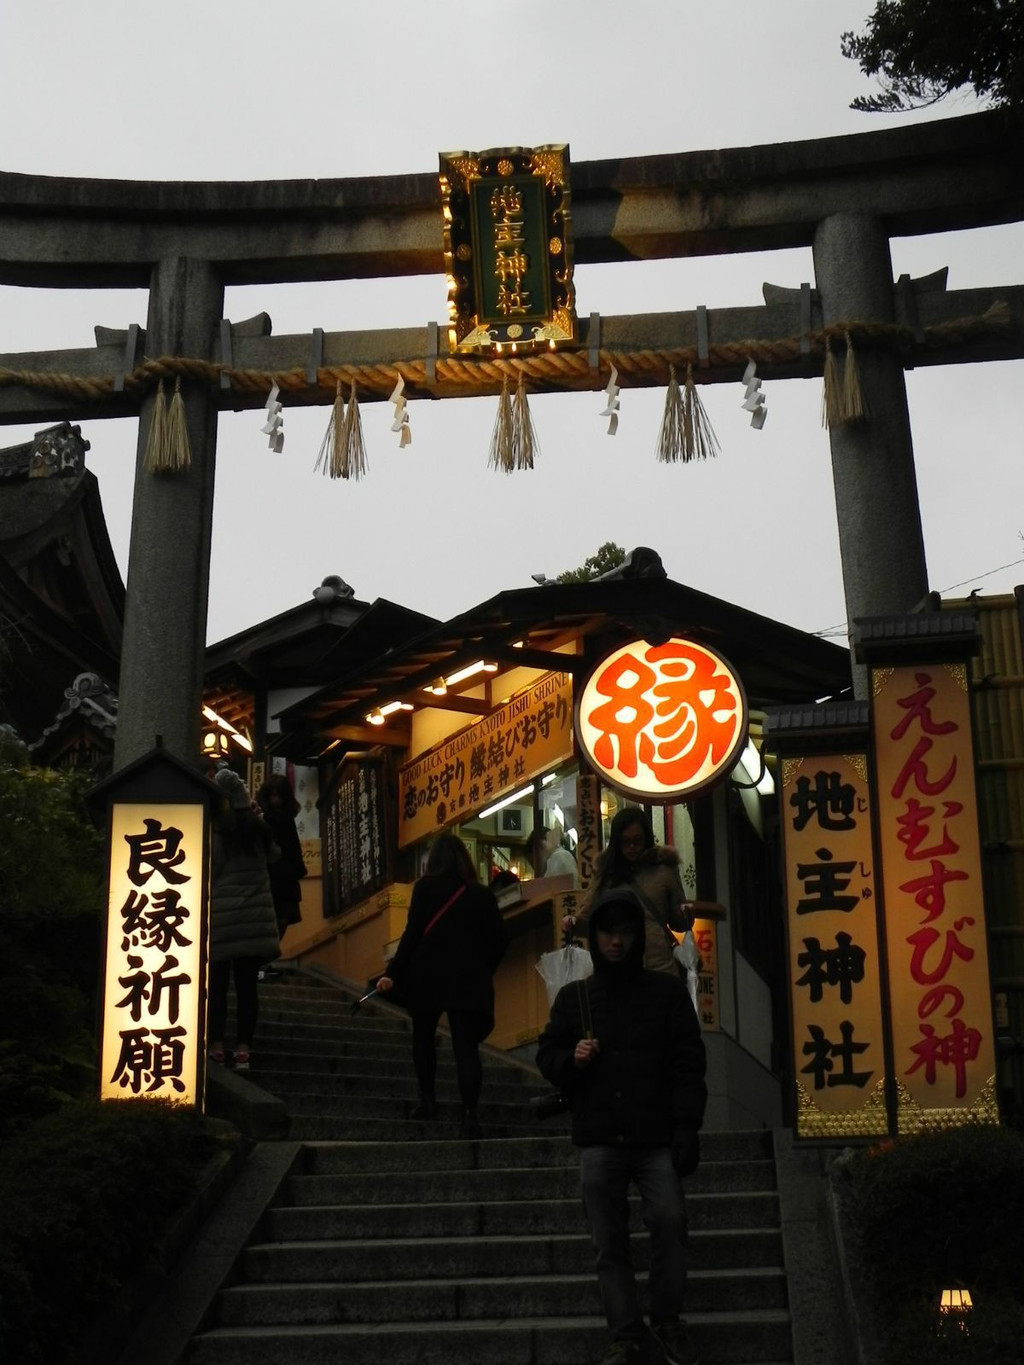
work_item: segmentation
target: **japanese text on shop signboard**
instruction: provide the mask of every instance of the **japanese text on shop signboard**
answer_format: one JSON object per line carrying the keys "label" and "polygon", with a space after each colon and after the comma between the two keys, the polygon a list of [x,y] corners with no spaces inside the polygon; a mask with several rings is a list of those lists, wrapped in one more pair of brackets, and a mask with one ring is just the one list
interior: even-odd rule
{"label": "japanese text on shop signboard", "polygon": [[880,961],[866,755],[835,755],[784,761],[780,793],[786,869],[791,1013],[796,1074],[804,1102],[797,1106],[797,1133],[801,1138],[882,1135],[889,1129],[884,1100],[884,1047]]}
{"label": "japanese text on shop signboard", "polygon": [[703,788],[728,773],[746,739],[747,707],[740,682],[726,662],[708,649],[690,640],[672,639],[657,646],[642,640],[622,646],[600,662],[581,689],[576,725],[581,746],[604,780],[633,796],[655,801],[673,801]]}
{"label": "japanese text on shop signboard", "polygon": [[203,806],[156,806],[131,804],[113,807],[109,888],[101,1095],[105,1098],[144,1096],[195,1102],[197,1086],[198,1059],[202,1045],[203,965]]}
{"label": "japanese text on shop signboard", "polygon": [[344,764],[328,792],[324,820],[323,867],[326,915],[335,915],[369,895],[385,883],[387,873],[384,817],[384,797],[380,765],[373,761]]}
{"label": "japanese text on shop signboard", "polygon": [[913,1103],[900,1105],[901,1131],[921,1126],[927,1112],[976,1105],[995,1072],[973,760],[965,671],[962,666],[876,670],[873,704],[896,1076]]}
{"label": "japanese text on shop signboard", "polygon": [[552,673],[474,725],[463,730],[400,770],[399,847],[430,834],[456,821],[468,819],[473,813],[572,755],[572,680],[568,674]]}

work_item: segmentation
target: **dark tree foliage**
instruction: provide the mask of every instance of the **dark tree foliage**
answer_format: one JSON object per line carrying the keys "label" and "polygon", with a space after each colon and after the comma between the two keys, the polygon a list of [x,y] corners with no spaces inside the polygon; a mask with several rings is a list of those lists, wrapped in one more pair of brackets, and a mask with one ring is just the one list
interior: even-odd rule
{"label": "dark tree foliage", "polygon": [[556,581],[561,584],[566,583],[587,582],[612,569],[619,567],[626,559],[626,551],[613,542],[606,542],[591,556],[586,559],[583,565],[573,570],[568,570],[558,575]]}
{"label": "dark tree foliage", "polygon": [[865,112],[899,112],[932,105],[954,91],[967,87],[993,107],[1024,109],[1024,0],[879,0],[863,33],[846,32],[841,35],[842,54],[857,61],[865,75],[879,78],[882,94],[855,98],[850,107]]}
{"label": "dark tree foliage", "polygon": [[84,778],[12,765],[0,751],[0,1142],[10,1132],[95,1088],[95,1010],[104,904],[104,837],[87,815],[83,802]]}

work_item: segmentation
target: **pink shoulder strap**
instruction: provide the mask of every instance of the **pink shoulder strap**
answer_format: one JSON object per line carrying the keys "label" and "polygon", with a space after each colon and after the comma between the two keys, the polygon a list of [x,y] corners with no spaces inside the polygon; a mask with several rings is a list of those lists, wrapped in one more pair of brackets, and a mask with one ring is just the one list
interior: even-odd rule
{"label": "pink shoulder strap", "polygon": [[439,920],[456,900],[463,894],[467,887],[463,883],[433,916],[424,929],[422,937],[425,937]]}

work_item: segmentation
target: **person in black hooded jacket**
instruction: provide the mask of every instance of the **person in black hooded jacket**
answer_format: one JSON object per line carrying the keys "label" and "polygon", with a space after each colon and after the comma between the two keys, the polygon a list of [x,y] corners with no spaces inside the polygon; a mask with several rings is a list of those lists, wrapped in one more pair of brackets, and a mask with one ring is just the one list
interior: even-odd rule
{"label": "person in black hooded jacket", "polygon": [[588,929],[594,972],[588,980],[561,988],[538,1044],[537,1064],[544,1077],[567,1096],[572,1114],[572,1141],[580,1150],[582,1195],[595,1248],[598,1279],[612,1343],[600,1365],[631,1365],[644,1359],[645,1329],[630,1251],[627,1191],[632,1180],[640,1193],[644,1223],[652,1239],[649,1287],[651,1329],[669,1365],[691,1365],[695,1361],[681,1316],[686,1284],[686,1213],[680,1177],[692,1173],[699,1161],[699,1131],[706,1103],[705,1051],[696,1014],[681,979],[644,968],[645,909],[635,889],[623,885],[600,894],[591,907]]}

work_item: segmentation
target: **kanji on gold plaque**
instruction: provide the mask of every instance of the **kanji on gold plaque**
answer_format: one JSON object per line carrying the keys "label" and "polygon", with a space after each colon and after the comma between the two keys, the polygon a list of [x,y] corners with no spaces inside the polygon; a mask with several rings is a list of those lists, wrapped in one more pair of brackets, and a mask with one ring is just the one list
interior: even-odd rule
{"label": "kanji on gold plaque", "polygon": [[449,347],[453,351],[529,351],[574,343],[577,337],[572,254],[569,150],[564,143],[534,148],[503,148],[480,152],[446,152],[439,157],[445,267],[448,284]]}

